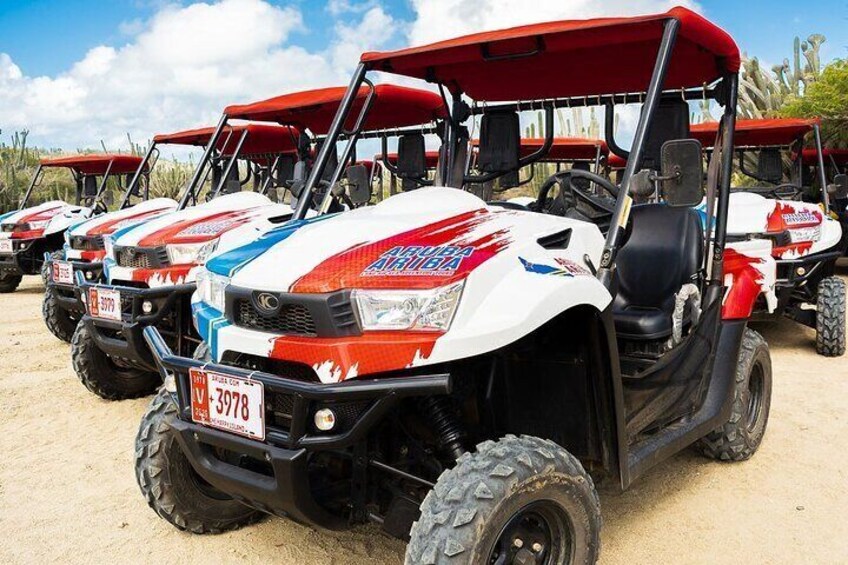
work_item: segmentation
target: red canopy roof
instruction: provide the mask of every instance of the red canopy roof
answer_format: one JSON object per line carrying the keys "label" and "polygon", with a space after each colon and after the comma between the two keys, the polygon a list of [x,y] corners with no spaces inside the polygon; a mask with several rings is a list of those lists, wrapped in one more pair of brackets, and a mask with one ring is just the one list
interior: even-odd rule
{"label": "red canopy roof", "polygon": [[[599,147],[602,156],[608,154],[608,148],[606,142],[601,140],[578,138],[558,137],[553,140],[551,148],[547,155],[541,161],[594,160]],[[530,138],[521,140],[521,155],[527,156],[544,146],[545,138]]]}
{"label": "red canopy roof", "polygon": [[[73,169],[84,175],[104,175],[108,169],[111,174],[125,174],[134,173],[142,162],[143,158],[135,155],[115,154],[91,154],[54,158],[43,158],[39,161],[42,167],[60,167]],[[110,170],[110,162],[112,165]]]}
{"label": "red canopy roof", "polygon": [[[820,123],[818,119],[756,119],[752,120],[737,120],[734,135],[734,145],[740,147],[778,146],[791,144],[797,139],[813,129],[813,126]],[[715,141],[719,122],[707,122],[701,124],[691,125],[690,130],[692,137],[699,140],[706,147],[711,147]]]}
{"label": "red canopy roof", "polygon": [[[225,127],[218,142],[218,149],[224,155],[230,155],[234,152],[239,140],[244,132],[248,132],[241,150],[241,155],[249,155],[272,154],[295,152],[299,133],[297,129],[289,126],[285,127],[265,124],[247,124],[245,125],[229,126]],[[154,141],[158,144],[167,144],[201,146],[206,146],[215,131],[215,127],[208,127],[166,134],[162,134],[154,136]]]}
{"label": "red canopy roof", "polygon": [[606,18],[549,22],[469,35],[427,45],[390,52],[366,52],[361,58],[370,68],[442,83],[454,90],[460,90],[476,100],[503,101],[646,91],[654,68],[665,21],[673,18],[681,22],[664,88],[696,87],[719,78],[723,71],[736,72],[741,67],[738,46],[726,32],[694,12],[679,7],[662,14],[625,18]]}
{"label": "red canopy roof", "polygon": [[[343,87],[333,87],[288,94],[250,104],[229,106],[223,111],[229,118],[272,122],[295,125],[310,129],[314,134],[321,135],[327,132],[347,89]],[[384,84],[375,86],[375,97],[365,124],[366,130],[414,126],[431,122],[446,115],[443,100],[438,94],[426,90]],[[352,127],[369,92],[368,87],[362,87],[358,92],[346,125]]]}
{"label": "red canopy roof", "polygon": [[[428,169],[434,168],[437,166],[439,157],[439,151],[425,151],[425,162]],[[393,164],[397,162],[398,157],[397,153],[389,153],[386,157],[389,162]]]}
{"label": "red canopy roof", "polygon": [[[831,149],[825,148],[823,151],[823,155],[826,166],[830,164],[831,157],[835,161],[838,166],[848,165],[848,149]],[[818,153],[815,149],[809,148],[803,150],[802,158],[805,165],[818,165]]]}

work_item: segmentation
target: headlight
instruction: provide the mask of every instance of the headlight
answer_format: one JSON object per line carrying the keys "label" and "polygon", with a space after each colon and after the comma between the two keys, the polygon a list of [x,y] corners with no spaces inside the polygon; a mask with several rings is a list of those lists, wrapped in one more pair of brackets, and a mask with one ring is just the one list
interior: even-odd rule
{"label": "headlight", "polygon": [[108,235],[103,235],[103,243],[106,257],[114,261],[117,260],[114,253],[113,241],[112,237]]}
{"label": "headlight", "polygon": [[33,231],[42,230],[46,228],[50,222],[50,220],[44,220],[40,221],[29,222],[29,231]]}
{"label": "headlight", "polygon": [[447,331],[450,326],[462,292],[465,281],[430,290],[354,290],[351,295],[356,305],[363,330],[398,330]]}
{"label": "headlight", "polygon": [[229,278],[212,273],[205,269],[200,269],[196,277],[197,290],[196,288],[197,297],[200,301],[209,305],[223,313],[225,309],[225,291],[230,282]]}
{"label": "headlight", "polygon": [[219,239],[215,239],[207,242],[188,244],[168,244],[166,248],[170,263],[173,265],[188,264],[203,264],[209,256],[217,247]]}

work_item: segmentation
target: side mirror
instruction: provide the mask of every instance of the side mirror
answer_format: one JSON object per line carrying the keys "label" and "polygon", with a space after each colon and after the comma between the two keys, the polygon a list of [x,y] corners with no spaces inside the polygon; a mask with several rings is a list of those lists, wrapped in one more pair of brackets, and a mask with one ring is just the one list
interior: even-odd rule
{"label": "side mirror", "polygon": [[704,196],[703,177],[704,176],[702,150],[700,142],[694,139],[671,140],[663,144],[661,154],[661,181],[662,197],[668,205],[680,207],[693,207],[699,205]]}
{"label": "side mirror", "polygon": [[83,197],[89,199],[96,197],[98,191],[99,185],[97,177],[89,175],[86,175],[83,180]]}
{"label": "side mirror", "polygon": [[848,174],[838,174],[834,176],[833,183],[828,186],[828,192],[831,197],[838,199],[848,199]]}
{"label": "side mirror", "polygon": [[397,161],[396,166],[398,172],[398,176],[403,179],[420,178],[424,178],[427,174],[425,144],[425,140],[423,134],[407,134],[400,137],[398,141]]}
{"label": "side mirror", "polygon": [[505,172],[517,169],[520,163],[520,124],[517,112],[511,111],[489,111],[482,116],[480,129],[479,150],[477,161],[478,169],[484,173]]}
{"label": "side mirror", "polygon": [[372,194],[371,179],[368,168],[364,165],[353,165],[347,168],[345,174],[347,181],[347,189],[348,195],[352,203],[356,206],[364,205],[370,202]]}

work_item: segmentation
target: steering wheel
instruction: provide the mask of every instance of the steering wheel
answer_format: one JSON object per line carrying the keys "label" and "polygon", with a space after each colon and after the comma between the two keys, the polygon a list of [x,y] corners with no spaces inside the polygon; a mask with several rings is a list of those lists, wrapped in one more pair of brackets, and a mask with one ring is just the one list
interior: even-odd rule
{"label": "steering wheel", "polygon": [[[563,215],[571,208],[582,208],[581,204],[585,204],[601,214],[612,214],[615,208],[609,202],[575,183],[575,179],[584,179],[599,186],[613,199],[617,199],[619,192],[618,187],[607,179],[594,173],[577,169],[572,169],[555,174],[547,179],[540,189],[536,202],[530,206],[535,211],[554,214]],[[549,199],[548,194],[554,185],[559,185],[561,189],[556,199]],[[574,196],[569,199],[569,194]]]}
{"label": "steering wheel", "polygon": [[778,199],[791,200],[800,200],[802,195],[802,190],[795,185],[787,183],[776,186],[772,191],[773,193]]}

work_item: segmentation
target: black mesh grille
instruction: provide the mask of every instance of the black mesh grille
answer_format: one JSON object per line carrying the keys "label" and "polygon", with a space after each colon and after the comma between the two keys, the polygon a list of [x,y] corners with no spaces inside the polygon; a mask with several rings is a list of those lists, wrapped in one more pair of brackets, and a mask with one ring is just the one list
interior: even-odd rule
{"label": "black mesh grille", "polygon": [[103,236],[75,236],[71,238],[71,248],[75,250],[85,250],[89,251],[102,250],[104,249]]}
{"label": "black mesh grille", "polygon": [[146,269],[151,269],[162,268],[168,266],[169,262],[166,248],[164,246],[156,248],[143,248],[122,247],[115,250],[118,265],[122,267]]}
{"label": "black mesh grille", "polygon": [[317,336],[314,320],[308,308],[298,304],[284,304],[277,313],[270,315],[263,314],[254,307],[249,300],[239,300],[236,305],[235,314],[235,325],[246,328],[270,333],[294,335]]}

